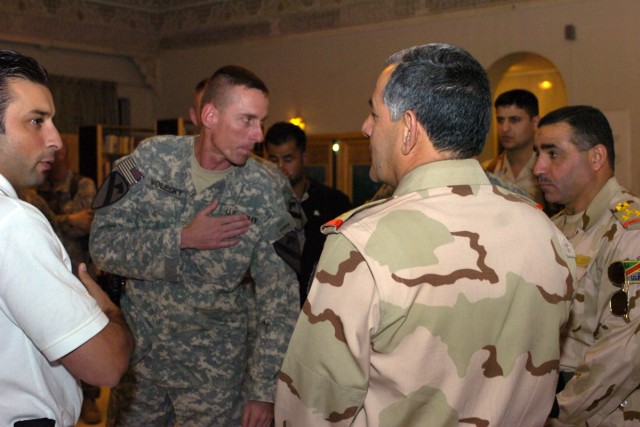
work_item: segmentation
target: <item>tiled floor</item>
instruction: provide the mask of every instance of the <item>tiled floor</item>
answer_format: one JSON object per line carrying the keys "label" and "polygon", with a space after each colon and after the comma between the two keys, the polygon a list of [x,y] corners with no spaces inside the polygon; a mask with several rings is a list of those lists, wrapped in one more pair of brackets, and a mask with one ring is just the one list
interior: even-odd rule
{"label": "tiled floor", "polygon": [[98,424],[94,424],[90,425],[85,423],[80,420],[76,426],[77,427],[105,427],[105,422],[106,412],[109,396],[109,388],[102,388],[99,399],[97,400],[97,404],[101,412],[102,416],[102,422]]}

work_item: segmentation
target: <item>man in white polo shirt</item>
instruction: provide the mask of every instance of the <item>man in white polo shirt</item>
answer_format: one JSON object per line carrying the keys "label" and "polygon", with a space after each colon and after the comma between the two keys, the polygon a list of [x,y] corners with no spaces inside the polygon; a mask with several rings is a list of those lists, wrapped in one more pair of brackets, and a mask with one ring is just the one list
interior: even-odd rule
{"label": "man in white polo shirt", "polygon": [[33,59],[10,50],[0,50],[0,340],[0,425],[21,427],[46,426],[73,426],[78,421],[82,397],[78,379],[94,385],[111,386],[117,384],[128,363],[133,344],[130,331],[119,309],[89,276],[83,264],[80,269],[81,282],[72,274],[70,259],[46,218],[34,207],[18,199],[17,191],[41,184],[52,165],[54,154],[63,144],[52,120],[55,113],[46,70]]}

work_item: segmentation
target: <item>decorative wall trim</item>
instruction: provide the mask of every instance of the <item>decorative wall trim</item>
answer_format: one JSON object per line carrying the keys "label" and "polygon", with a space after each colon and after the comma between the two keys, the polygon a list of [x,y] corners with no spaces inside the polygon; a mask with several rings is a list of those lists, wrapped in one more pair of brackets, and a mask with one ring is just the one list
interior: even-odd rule
{"label": "decorative wall trim", "polygon": [[541,0],[278,0],[3,0],[0,18],[0,40],[25,43],[45,48],[57,48],[123,56],[134,62],[140,70],[147,84],[157,92],[159,88],[159,72],[156,59],[161,51],[189,47],[208,46],[247,40],[307,33],[388,22],[446,12],[500,5],[513,5]]}
{"label": "decorative wall trim", "polygon": [[235,41],[379,23],[459,10],[530,2],[535,0],[265,0],[3,0],[3,12],[0,16],[0,39],[30,41],[45,46],[86,49],[98,52],[111,52],[129,55],[155,55],[160,49],[172,49],[192,46],[213,45]]}

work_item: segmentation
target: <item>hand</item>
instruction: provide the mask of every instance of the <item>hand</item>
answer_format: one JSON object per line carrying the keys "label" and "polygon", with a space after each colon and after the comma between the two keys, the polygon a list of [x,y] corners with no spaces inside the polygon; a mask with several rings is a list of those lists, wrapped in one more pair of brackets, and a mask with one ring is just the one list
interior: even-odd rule
{"label": "hand", "polygon": [[89,293],[96,301],[103,312],[108,313],[118,308],[111,300],[109,297],[93,279],[89,274],[85,263],[81,263],[78,267],[78,276],[81,281]]}
{"label": "hand", "polygon": [[196,214],[190,223],[182,229],[180,245],[181,249],[188,248],[203,250],[226,248],[236,245],[240,241],[239,236],[245,233],[248,229],[251,223],[247,216],[238,214],[213,217],[209,215],[218,207],[219,203],[217,200],[213,200],[208,206]]}
{"label": "hand", "polygon": [[82,263],[78,269],[78,276],[89,293],[95,300],[109,320],[106,326],[95,335],[70,352],[59,359],[63,366],[77,378],[91,385],[112,387],[118,384],[121,377],[127,369],[133,346],[133,338],[130,330],[120,310],[87,272],[86,264]]}
{"label": "hand", "polygon": [[89,209],[85,209],[80,211],[68,214],[67,219],[68,223],[73,227],[88,233],[90,232],[91,224],[94,218],[94,214],[93,210]]}
{"label": "hand", "polygon": [[274,409],[273,403],[249,400],[245,405],[243,413],[241,427],[270,427],[273,425]]}

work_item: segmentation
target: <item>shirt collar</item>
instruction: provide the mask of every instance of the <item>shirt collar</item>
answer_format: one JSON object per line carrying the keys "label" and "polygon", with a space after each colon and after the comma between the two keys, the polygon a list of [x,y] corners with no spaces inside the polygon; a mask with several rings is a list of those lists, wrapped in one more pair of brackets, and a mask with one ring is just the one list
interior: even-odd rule
{"label": "shirt collar", "polygon": [[583,216],[582,226],[584,230],[595,224],[598,220],[610,207],[611,201],[614,197],[620,188],[620,185],[615,177],[611,177],[603,186],[596,195],[587,208]]}
{"label": "shirt collar", "polygon": [[490,182],[477,160],[473,159],[466,159],[462,160],[445,160],[424,164],[414,169],[403,177],[394,193],[394,196],[400,196],[418,190],[458,185],[490,185]]}
{"label": "shirt collar", "polygon": [[15,190],[8,180],[1,174],[0,175],[0,192],[1,192],[10,197],[15,199],[19,199]]}

